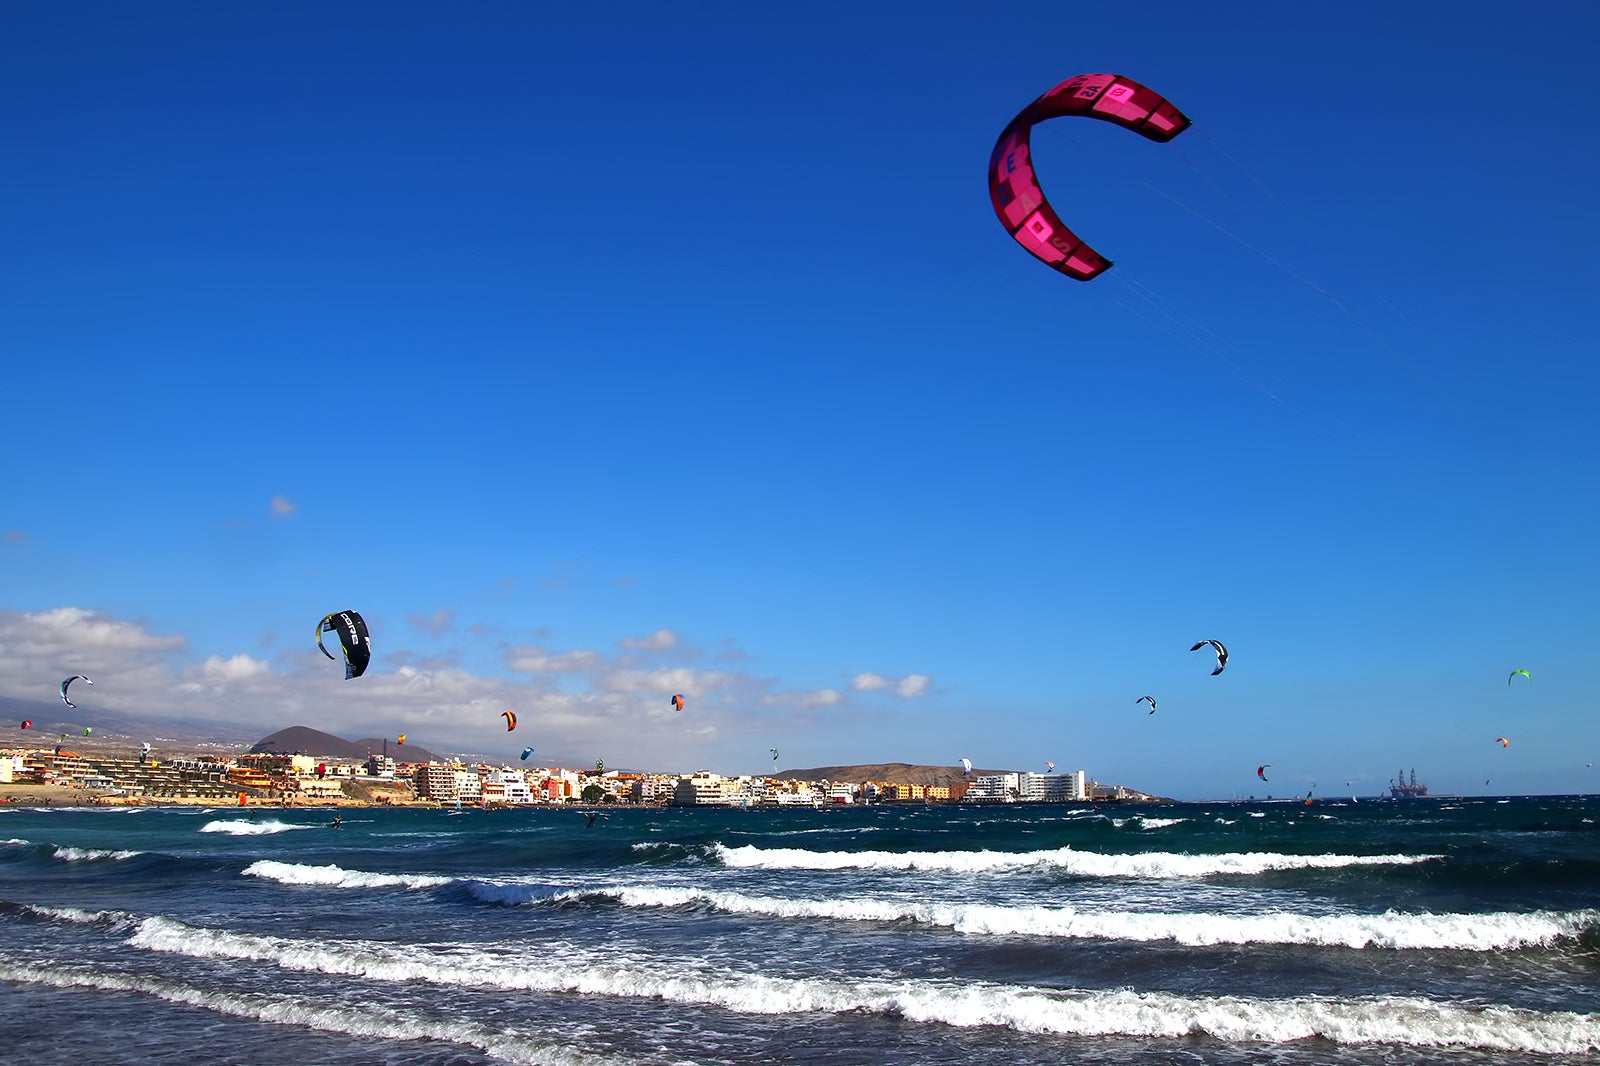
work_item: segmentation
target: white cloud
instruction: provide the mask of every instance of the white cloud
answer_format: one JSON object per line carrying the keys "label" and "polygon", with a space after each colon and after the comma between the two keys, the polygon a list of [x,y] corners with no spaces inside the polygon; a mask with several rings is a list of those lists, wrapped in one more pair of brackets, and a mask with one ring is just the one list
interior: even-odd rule
{"label": "white cloud", "polygon": [[[752,750],[764,752],[771,736],[813,728],[817,715],[850,703],[847,690],[791,688],[739,668],[699,669],[678,662],[648,670],[634,661],[640,652],[624,643],[663,637],[624,637],[611,653],[523,644],[506,650],[502,663],[483,671],[462,665],[482,643],[457,625],[449,633],[466,644],[423,658],[394,636],[361,679],[345,680],[342,665],[297,642],[270,656],[251,639],[253,655],[231,648],[191,650],[183,635],[153,632],[147,623],[65,606],[32,614],[0,610],[0,697],[59,705],[59,680],[73,672],[86,673],[97,682],[79,702],[86,723],[97,711],[139,717],[208,720],[259,737],[292,725],[307,725],[348,739],[409,733],[408,742],[438,753],[483,753],[511,759],[524,743],[536,743],[541,753],[581,766],[602,755],[610,765],[688,772],[705,766],[738,773]],[[501,711],[516,710],[519,728],[508,736]],[[669,706],[667,697],[681,691],[689,703],[680,714]],[[699,654],[677,642],[673,656]],[[109,723],[95,732],[116,735]]]}
{"label": "white cloud", "polygon": [[657,651],[667,650],[677,647],[679,643],[679,639],[673,631],[666,628],[662,628],[648,635],[640,637],[631,636],[622,638],[617,642],[620,647],[634,650]]}
{"label": "white cloud", "polygon": [[0,652],[8,655],[54,657],[69,659],[99,652],[122,652],[171,651],[184,648],[186,638],[176,635],[165,636],[150,633],[141,624],[125,621],[80,608],[62,607],[39,612],[19,614],[0,612]]}
{"label": "white cloud", "polygon": [[928,675],[910,674],[895,684],[895,691],[898,696],[909,699],[919,697],[926,693],[932,680]]}
{"label": "white cloud", "polygon": [[506,664],[510,669],[521,672],[540,674],[583,674],[595,672],[602,660],[594,651],[578,650],[562,653],[552,653],[539,646],[518,646],[512,653]]}
{"label": "white cloud", "polygon": [[892,689],[896,695],[902,698],[916,698],[926,694],[933,679],[927,675],[913,673],[896,680],[868,671],[857,673],[851,682],[852,690],[860,692],[878,691]]}
{"label": "white cloud", "polygon": [[455,612],[441,608],[429,615],[414,613],[407,617],[407,623],[420,630],[436,636],[443,635],[452,627]]}
{"label": "white cloud", "polygon": [[804,708],[812,708],[837,705],[845,700],[843,694],[832,688],[825,688],[820,690],[775,693],[768,696],[764,702],[770,705]]}
{"label": "white cloud", "polygon": [[731,675],[714,671],[699,671],[683,667],[654,670],[619,669],[608,673],[597,680],[598,686],[609,692],[670,695],[677,693],[694,693],[696,698],[702,698],[727,686]]}
{"label": "white cloud", "polygon": [[291,515],[296,511],[296,506],[292,501],[281,495],[274,495],[270,502],[270,508],[275,517],[283,518]]}
{"label": "white cloud", "polygon": [[225,684],[248,680],[270,673],[269,663],[242,653],[224,659],[216,654],[210,657],[198,667],[200,676],[212,683]]}

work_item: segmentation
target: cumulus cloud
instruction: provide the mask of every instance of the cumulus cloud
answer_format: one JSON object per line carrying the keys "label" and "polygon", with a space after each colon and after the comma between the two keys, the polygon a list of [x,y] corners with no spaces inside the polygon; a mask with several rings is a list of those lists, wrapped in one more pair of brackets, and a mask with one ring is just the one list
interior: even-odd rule
{"label": "cumulus cloud", "polygon": [[441,608],[431,614],[413,613],[407,617],[407,622],[416,629],[438,636],[448,632],[452,626],[455,612]]}
{"label": "cumulus cloud", "polygon": [[895,684],[895,691],[898,696],[909,699],[919,697],[925,694],[928,690],[931,680],[930,676],[919,674],[909,674]]}
{"label": "cumulus cloud", "polygon": [[852,690],[860,692],[891,690],[899,697],[908,699],[920,697],[928,692],[932,679],[927,675],[913,673],[896,680],[874,672],[864,671],[853,676],[850,686]]}
{"label": "cumulus cloud", "polygon": [[714,671],[701,671],[681,667],[654,670],[616,669],[597,679],[597,684],[606,691],[619,693],[668,695],[683,692],[698,693],[701,697],[727,687],[732,680],[730,675]]}
{"label": "cumulus cloud", "polygon": [[673,631],[665,627],[645,636],[629,636],[621,638],[617,643],[620,647],[634,650],[655,651],[669,650],[678,646],[680,640]]}
{"label": "cumulus cloud", "polygon": [[12,655],[68,658],[101,652],[157,652],[178,650],[185,646],[185,638],[179,635],[160,635],[151,633],[142,625],[77,607],[62,607],[39,612],[19,614],[0,611],[0,652]]}
{"label": "cumulus cloud", "polygon": [[[193,651],[183,635],[157,632],[148,624],[70,606],[32,613],[0,610],[0,697],[42,703],[53,701],[62,676],[79,671],[95,678],[91,701],[98,710],[155,721],[171,718],[205,719],[257,738],[290,725],[308,725],[349,739],[407,731],[418,745],[438,753],[510,751],[501,711],[514,708],[520,720],[514,742],[537,734],[540,752],[581,764],[602,753],[610,764],[683,772],[709,766],[737,772],[751,749],[763,749],[774,730],[797,729],[851,701],[848,690],[796,687],[734,667],[712,670],[688,666],[682,658],[699,652],[672,634],[672,660],[653,668],[640,662],[639,642],[666,645],[662,633],[618,638],[610,652],[549,647],[546,642],[507,647],[500,663],[484,671],[466,666],[468,648],[451,648],[423,658],[394,635],[363,678],[347,682],[340,667],[298,641],[269,656],[251,639],[254,655],[230,647]],[[891,683],[909,695],[926,689],[927,679],[914,675]],[[681,691],[690,702],[682,714],[673,711],[666,697]],[[481,647],[462,627],[451,624],[451,636]],[[418,622],[446,621],[437,613],[418,616]]]}
{"label": "cumulus cloud", "polygon": [[773,693],[766,697],[765,702],[771,705],[805,708],[811,708],[837,705],[845,700],[843,694],[832,688],[824,688],[819,690]]}
{"label": "cumulus cloud", "polygon": [[224,659],[216,654],[210,657],[198,667],[200,676],[211,682],[223,684],[251,679],[270,672],[270,666],[266,662],[242,653]]}
{"label": "cumulus cloud", "polygon": [[539,646],[520,646],[514,649],[506,664],[511,669],[519,672],[541,674],[583,674],[595,672],[601,662],[601,657],[591,650],[576,650],[557,654]]}
{"label": "cumulus cloud", "polygon": [[266,661],[241,653],[225,658],[214,654],[202,662],[182,670],[177,681],[177,690],[189,694],[208,694],[216,696],[267,677],[271,672],[271,667]]}
{"label": "cumulus cloud", "polygon": [[270,502],[270,509],[275,517],[284,518],[293,514],[297,506],[289,499],[281,495],[274,495]]}

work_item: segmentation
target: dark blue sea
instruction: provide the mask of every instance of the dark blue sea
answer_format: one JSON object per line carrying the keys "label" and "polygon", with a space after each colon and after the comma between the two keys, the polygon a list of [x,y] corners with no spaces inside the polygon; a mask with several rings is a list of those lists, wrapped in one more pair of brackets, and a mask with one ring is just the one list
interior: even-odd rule
{"label": "dark blue sea", "polygon": [[324,810],[42,808],[0,810],[0,1060],[33,1063],[314,1064],[937,1063],[1500,1064],[1600,1060],[1600,799],[1575,797],[1111,806],[879,807],[794,811],[604,809],[591,828],[577,810],[347,810],[338,829]]}

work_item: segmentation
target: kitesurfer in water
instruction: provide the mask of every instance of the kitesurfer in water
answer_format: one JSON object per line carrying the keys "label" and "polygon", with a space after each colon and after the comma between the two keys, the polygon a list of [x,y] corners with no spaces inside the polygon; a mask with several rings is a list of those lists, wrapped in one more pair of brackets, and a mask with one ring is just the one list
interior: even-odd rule
{"label": "kitesurfer in water", "polygon": [[587,827],[593,827],[595,823],[596,817],[595,813],[591,812],[585,812],[585,816],[587,820]]}
{"label": "kitesurfer in water", "polygon": [[336,811],[330,824],[330,828],[336,829],[341,827],[342,815]]}

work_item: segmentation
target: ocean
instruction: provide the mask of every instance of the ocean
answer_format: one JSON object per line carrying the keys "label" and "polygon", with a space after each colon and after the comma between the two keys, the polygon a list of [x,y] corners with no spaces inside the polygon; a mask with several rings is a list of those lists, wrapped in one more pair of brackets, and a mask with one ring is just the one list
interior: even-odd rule
{"label": "ocean", "polygon": [[1037,1063],[1396,1064],[1600,1061],[1600,798],[1558,797],[1113,805],[868,807],[819,810],[602,809],[591,828],[579,810],[346,809],[336,829],[327,809],[0,808],[0,1061],[32,1063],[470,1064]]}

